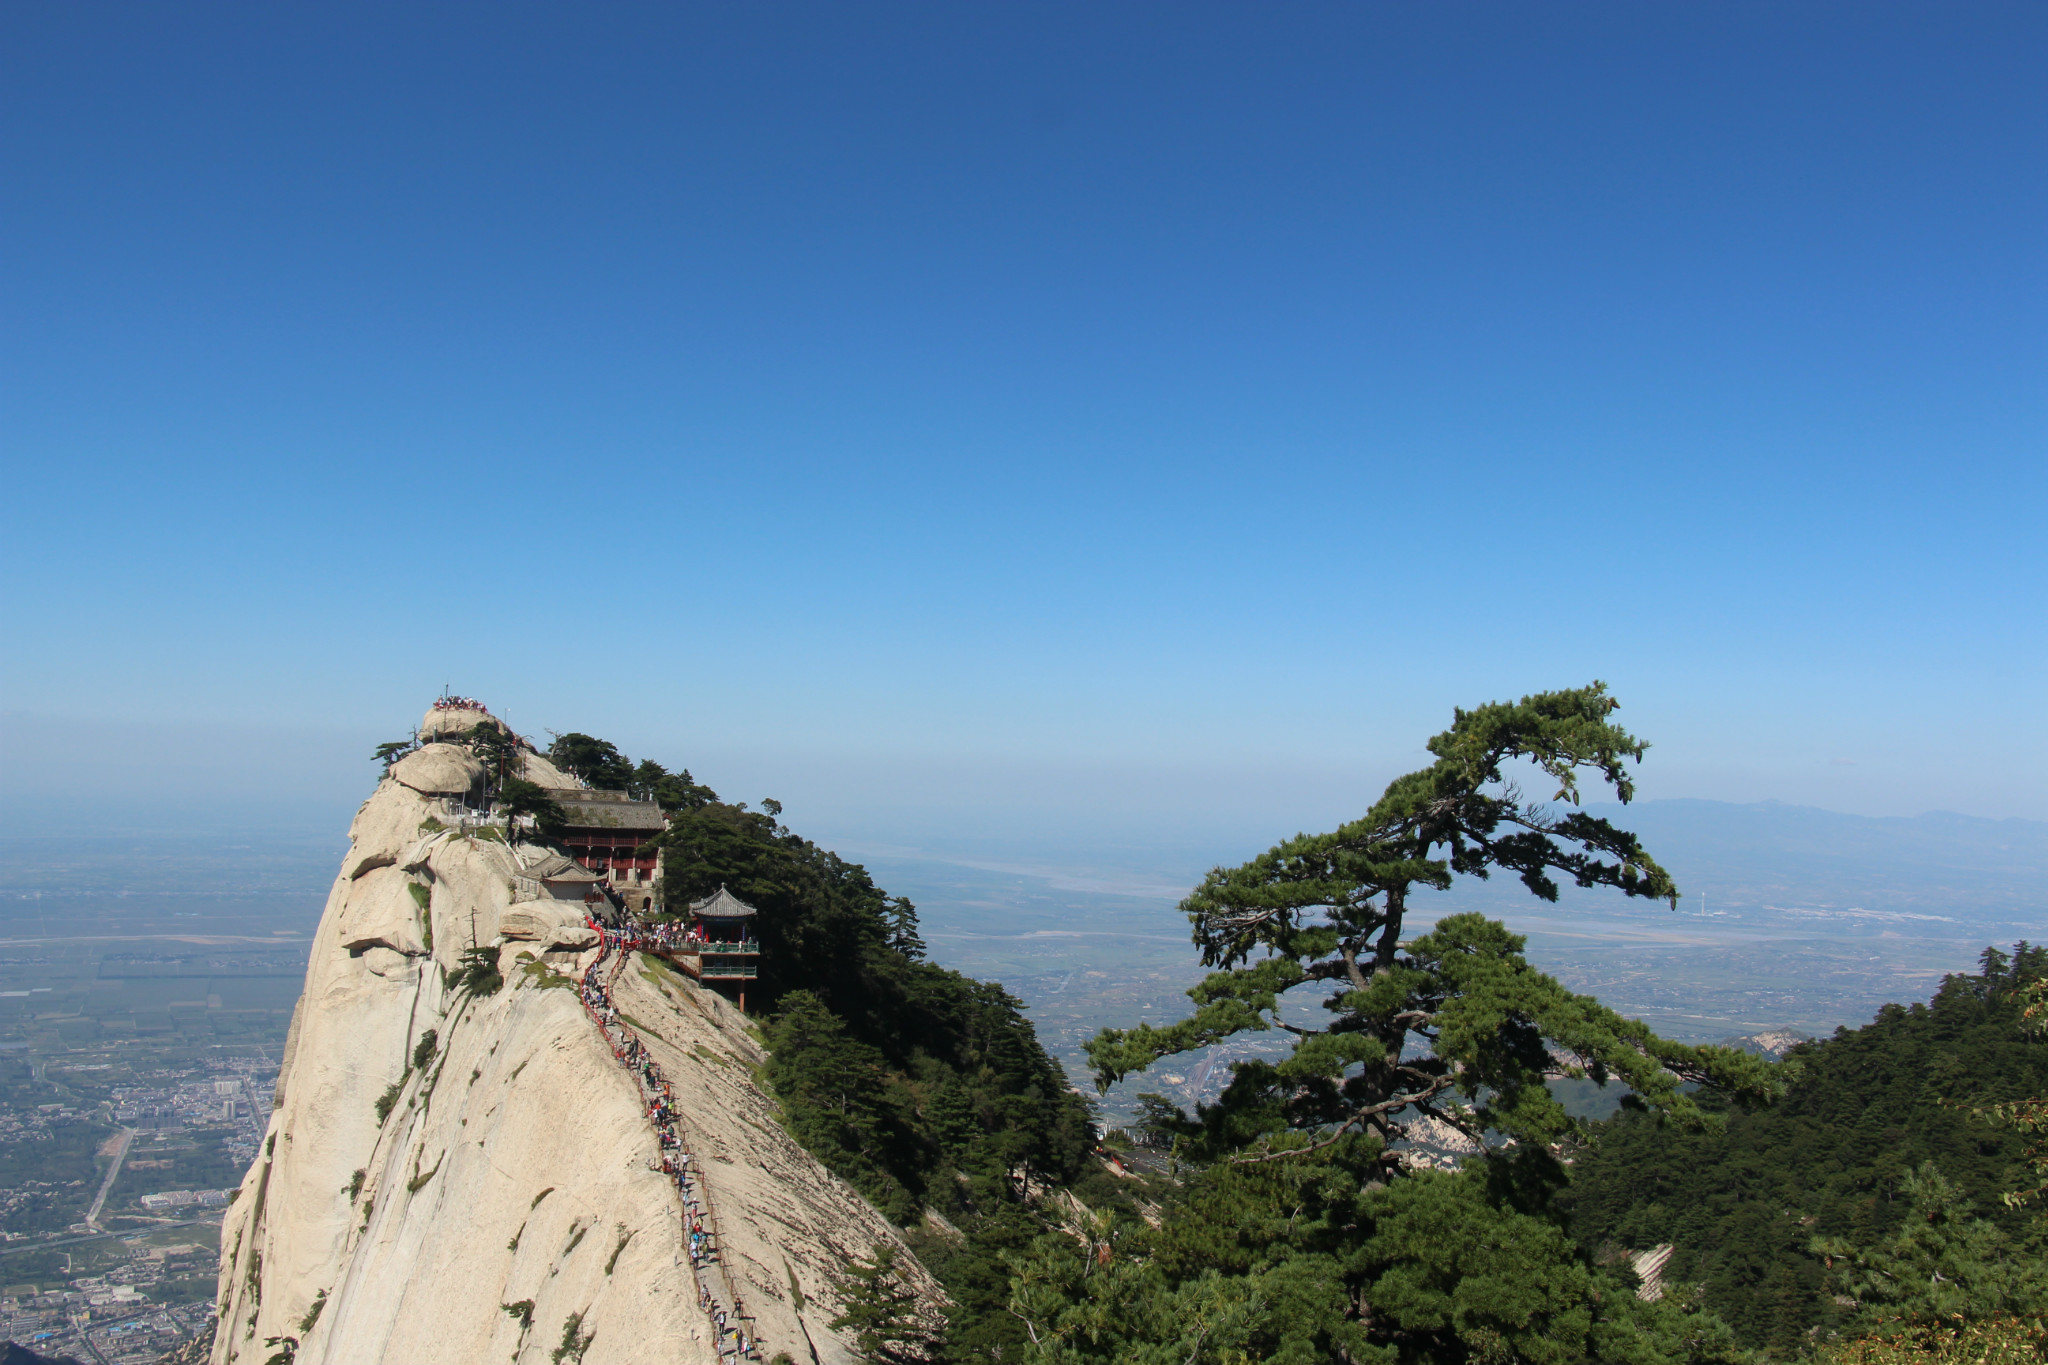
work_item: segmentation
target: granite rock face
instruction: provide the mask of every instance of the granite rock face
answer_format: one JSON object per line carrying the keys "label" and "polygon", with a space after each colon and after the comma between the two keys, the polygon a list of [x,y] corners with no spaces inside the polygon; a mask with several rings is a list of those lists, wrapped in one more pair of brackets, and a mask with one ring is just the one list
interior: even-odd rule
{"label": "granite rock face", "polygon": [[[463,833],[456,808],[393,771],[361,809],[317,935],[279,1076],[268,1136],[224,1220],[214,1365],[269,1360],[273,1338],[297,1339],[297,1365],[372,1365],[384,1361],[537,1363],[579,1357],[587,1365],[721,1360],[687,1253],[684,1213],[635,1086],[585,1012],[574,982],[599,951],[570,906],[513,901],[521,870],[543,855],[485,830]],[[683,1135],[718,1223],[724,1272],[754,1318],[762,1361],[782,1350],[798,1361],[850,1362],[851,1344],[826,1326],[839,1312],[835,1285],[847,1262],[899,1237],[888,1221],[787,1137],[757,1075],[765,1056],[753,1027],[731,1003],[653,958],[632,957],[618,973],[612,990],[675,1089]],[[495,947],[506,980],[495,994],[471,994],[457,977],[470,946]],[[898,1256],[933,1309],[940,1291],[906,1250]]]}
{"label": "granite rock face", "polygon": [[427,744],[398,760],[391,768],[391,776],[404,785],[424,794],[463,794],[480,785],[484,776],[483,765],[460,745],[439,742]]}

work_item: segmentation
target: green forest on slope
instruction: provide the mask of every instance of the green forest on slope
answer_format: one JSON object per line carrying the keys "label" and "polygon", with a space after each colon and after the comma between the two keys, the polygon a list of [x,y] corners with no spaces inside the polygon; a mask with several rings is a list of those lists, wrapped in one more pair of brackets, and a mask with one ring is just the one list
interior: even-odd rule
{"label": "green forest on slope", "polygon": [[1897,1232],[1909,1215],[1905,1180],[1930,1161],[1984,1219],[2021,1240],[2013,1254],[2040,1256],[2033,1213],[2003,1207],[2000,1194],[2026,1183],[2022,1137],[1972,1115],[1987,1104],[2048,1094],[2048,1048],[2021,1026],[2021,988],[2048,974],[2048,951],[2021,943],[2011,955],[1987,948],[1977,974],[1949,977],[1928,1004],[1887,1005],[1871,1024],[1796,1048],[1788,1059],[1792,1078],[1782,1099],[1767,1107],[1706,1100],[1722,1123],[1692,1132],[1645,1114],[1624,1112],[1595,1128],[1558,1200],[1588,1251],[1675,1245],[1666,1280],[1705,1285],[1705,1304],[1733,1327],[1741,1342],[1785,1358],[1844,1326],[1852,1311],[1835,1302],[1816,1237],[1868,1247]]}
{"label": "green forest on slope", "polygon": [[[1535,1150],[1497,1150],[1453,1170],[1417,1171],[1389,1183],[1371,1179],[1369,1143],[1353,1138],[1281,1163],[1217,1159],[1185,1165],[1153,1225],[1121,1219],[1107,1235],[1115,1257],[1097,1265],[1061,1237],[1043,1237],[1019,1264],[1015,1307],[1068,1339],[1028,1360],[1142,1365],[1233,1360],[1428,1362],[1748,1362],[1810,1359],[1834,1365],[2039,1365],[2048,1336],[2048,1244],[2037,1209],[2008,1207],[2001,1196],[2042,1179],[2021,1134],[1979,1116],[1985,1105],[2048,1094],[2048,1045],[2020,1018],[2023,1001],[2040,999],[2048,952],[2022,943],[2010,954],[1987,948],[1979,973],[1948,978],[1929,1003],[1886,1007],[1872,1024],[1798,1049],[1783,1098],[1767,1105],[1705,1092],[1697,1125],[1630,1108],[1576,1137],[1566,1166]],[[1677,1245],[1656,1303],[1641,1301],[1626,1255],[1667,1242]],[[1189,1155],[1203,1144],[1197,1125],[1155,1109]]]}

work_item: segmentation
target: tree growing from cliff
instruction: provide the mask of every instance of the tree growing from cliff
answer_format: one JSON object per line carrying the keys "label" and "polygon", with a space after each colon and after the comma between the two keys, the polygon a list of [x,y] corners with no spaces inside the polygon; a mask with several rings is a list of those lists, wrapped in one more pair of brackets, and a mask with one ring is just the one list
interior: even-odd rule
{"label": "tree growing from cliff", "polygon": [[460,955],[461,966],[448,978],[451,988],[467,991],[478,996],[490,996],[503,987],[503,978],[498,969],[498,950],[487,946],[474,946],[462,951]]}
{"label": "tree growing from cliff", "polygon": [[828,1324],[834,1331],[852,1331],[859,1358],[868,1365],[907,1365],[932,1359],[940,1344],[940,1335],[920,1315],[917,1296],[895,1268],[896,1247],[877,1243],[867,1261],[853,1262],[838,1287],[843,1311]]}
{"label": "tree growing from cliff", "polygon": [[474,754],[485,769],[487,789],[500,790],[523,770],[523,754],[518,741],[509,731],[494,721],[484,721],[474,725],[460,741]]}
{"label": "tree growing from cliff", "polygon": [[[1451,727],[1429,741],[1432,765],[1396,779],[1365,815],[1326,834],[1296,836],[1240,867],[1214,870],[1182,904],[1210,975],[1189,993],[1198,1008],[1180,1024],[1101,1032],[1087,1047],[1102,1088],[1159,1060],[1249,1033],[1281,1030],[1294,1040],[1285,1059],[1239,1061],[1219,1100],[1189,1115],[1154,1096],[1146,1124],[1171,1137],[1193,1172],[1155,1227],[1129,1223],[1084,1248],[1052,1235],[1013,1261],[1011,1312],[1028,1327],[1035,1362],[1202,1362],[1277,1359],[1420,1365],[1438,1361],[1703,1362],[1739,1356],[1728,1330],[1679,1295],[1651,1304],[1572,1243],[1551,1203],[1566,1174],[1557,1147],[1579,1129],[1545,1083],[1564,1076],[1625,1083],[1630,1103],[1690,1123],[1702,1118],[1692,1084],[1762,1099],[1775,1090],[1771,1064],[1729,1049],[1677,1045],[1540,973],[1523,956],[1524,939],[1476,913],[1449,916],[1417,935],[1406,924],[1418,892],[1507,872],[1543,901],[1557,900],[1560,881],[1676,903],[1678,888],[1632,834],[1580,809],[1581,783],[1594,782],[1627,803],[1645,745],[1612,722],[1615,702],[1600,684],[1455,712]],[[1455,1173],[1416,1160],[1415,1140],[1459,1134],[1475,1151]],[[1555,793],[1548,804],[1525,795],[1520,782],[1540,780]]]}
{"label": "tree growing from cliff", "polygon": [[[1396,1178],[1405,1166],[1395,1146],[1430,1119],[1481,1143],[1554,1144],[1574,1126],[1544,1082],[1560,1076],[1622,1081],[1636,1102],[1690,1119],[1698,1111],[1685,1086],[1702,1083],[1759,1096],[1772,1087],[1768,1064],[1732,1050],[1675,1044],[1539,973],[1522,957],[1523,938],[1476,914],[1448,916],[1427,933],[1403,939],[1416,890],[1449,888],[1456,876],[1514,875],[1539,899],[1557,901],[1560,879],[1676,904],[1678,888],[1634,835],[1580,809],[1581,782],[1594,779],[1626,804],[1635,792],[1628,768],[1648,747],[1610,721],[1617,703],[1598,684],[1455,712],[1452,727],[1428,741],[1435,763],[1394,780],[1367,814],[1327,834],[1295,836],[1240,867],[1214,870],[1183,903],[1205,964],[1218,969],[1189,993],[1199,1008],[1173,1026],[1103,1031],[1087,1045],[1101,1088],[1165,1058],[1247,1033],[1281,1029],[1295,1038],[1286,1060],[1239,1062],[1221,1099],[1192,1118],[1154,1115],[1199,1157],[1243,1162],[1292,1159],[1356,1133],[1366,1138],[1379,1179]],[[1540,779],[1555,787],[1554,806],[1529,798],[1519,781]],[[1293,993],[1316,997],[1313,1006],[1289,1009]]]}

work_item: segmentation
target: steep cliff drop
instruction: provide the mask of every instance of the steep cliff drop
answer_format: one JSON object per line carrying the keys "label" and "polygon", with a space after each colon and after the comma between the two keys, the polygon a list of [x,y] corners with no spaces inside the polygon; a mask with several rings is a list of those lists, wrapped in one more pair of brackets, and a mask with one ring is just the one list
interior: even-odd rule
{"label": "steep cliff drop", "polygon": [[[429,713],[422,746],[397,761],[352,822],[352,844],[325,908],[281,1066],[268,1136],[224,1220],[215,1365],[264,1363],[281,1354],[301,1365],[366,1365],[407,1361],[634,1365],[789,1357],[831,1365],[852,1359],[848,1342],[827,1327],[839,1309],[834,1286],[848,1261],[899,1238],[888,1221],[787,1137],[756,1075],[765,1056],[749,1024],[731,1003],[590,923],[583,900],[554,900],[561,855],[506,839],[505,822],[479,810],[484,769],[467,748],[438,740],[491,718],[442,708]],[[897,1261],[934,1313],[941,1291],[905,1249]],[[525,778],[545,787],[579,785],[527,750]],[[489,991],[490,953],[493,949],[503,988]]]}

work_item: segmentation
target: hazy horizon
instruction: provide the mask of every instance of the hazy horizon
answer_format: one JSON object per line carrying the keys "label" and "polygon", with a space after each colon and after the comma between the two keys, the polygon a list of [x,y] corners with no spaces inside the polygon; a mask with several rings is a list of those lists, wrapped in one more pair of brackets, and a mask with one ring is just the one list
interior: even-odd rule
{"label": "hazy horizon", "polygon": [[[1178,764],[1111,756],[1085,763],[1070,756],[878,755],[741,750],[728,744],[688,750],[646,747],[613,734],[630,755],[688,769],[731,801],[781,800],[791,824],[827,846],[848,845],[951,860],[1006,862],[1069,871],[1091,867],[1181,869],[1196,875],[1217,860],[1247,856],[1297,831],[1329,828],[1364,811],[1393,776],[1428,761],[1421,749],[1347,766],[1330,759],[1311,767],[1283,753],[1265,762],[1192,756]],[[255,811],[264,831],[337,836],[376,782],[373,743],[407,732],[313,727],[190,725],[42,717],[0,712],[0,822],[9,833],[45,835],[76,828],[231,834]],[[1654,742],[1648,758],[1636,768],[1639,802],[1699,800],[1744,805],[1771,802],[1873,818],[1910,818],[1947,811],[1977,819],[2040,821],[2040,814],[1981,804],[1885,801],[1866,786],[1847,792],[1838,778],[1795,791],[1727,794],[1678,785]],[[1862,804],[1827,800],[1830,789],[1870,798]],[[545,746],[549,731],[528,726],[528,735]]]}

